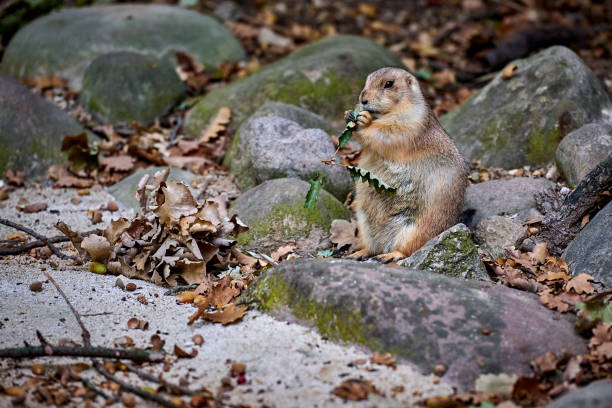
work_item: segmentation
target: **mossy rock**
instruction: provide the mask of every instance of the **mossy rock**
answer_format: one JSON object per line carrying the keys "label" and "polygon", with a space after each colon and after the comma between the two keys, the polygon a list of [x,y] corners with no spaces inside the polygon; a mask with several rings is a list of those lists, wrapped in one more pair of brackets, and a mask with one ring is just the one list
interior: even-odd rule
{"label": "mossy rock", "polygon": [[231,206],[230,213],[236,213],[249,227],[249,231],[238,236],[237,240],[242,247],[266,251],[290,244],[296,244],[300,250],[310,250],[320,247],[329,236],[329,229],[334,219],[350,219],[351,214],[348,208],[325,190],[320,191],[317,205],[312,211],[304,208],[305,197],[310,187],[309,183],[299,179],[289,178],[280,178],[267,181],[243,193]]}
{"label": "mossy rock", "polygon": [[167,60],[159,60],[151,56],[129,52],[118,52],[103,55],[95,59],[85,71],[80,99],[85,108],[101,122],[114,124],[129,123],[133,121],[146,125],[153,123],[155,119],[169,112],[172,107],[180,100],[185,91],[185,86],[176,73],[173,66]]}
{"label": "mossy rock", "polygon": [[341,126],[344,111],[358,103],[358,95],[364,84],[366,76],[372,71],[385,66],[403,67],[400,59],[387,50],[368,39],[355,36],[338,35],[326,38],[305,46],[256,73],[207,94],[192,109],[186,117],[185,131],[188,135],[197,136],[221,106],[228,106],[232,111],[231,128],[234,130],[266,101],[276,101],[296,105],[321,115]]}
{"label": "mossy rock", "polygon": [[481,260],[476,247],[471,238],[470,230],[463,224],[457,224],[443,232],[429,241],[412,255],[404,260],[400,261],[400,264],[408,268],[427,271],[440,274],[451,277],[466,279],[471,279],[490,280],[485,268]]}
{"label": "mossy rock", "polygon": [[602,117],[602,109],[610,105],[610,101],[602,85],[594,74],[574,52],[562,46],[554,46],[531,57],[513,62],[518,67],[515,75],[509,80],[504,79],[501,72],[488,84],[457,109],[441,117],[441,124],[455,141],[465,158],[469,160],[481,160],[483,165],[506,168],[517,168],[529,164],[537,164],[553,160],[557,146],[562,138],[569,132]]}
{"label": "mossy rock", "polygon": [[443,364],[447,369],[442,380],[463,390],[474,388],[474,380],[483,374],[532,375],[530,361],[547,352],[560,353],[564,348],[580,354],[586,350],[586,341],[573,329],[574,317],[549,310],[532,294],[488,282],[450,278],[439,274],[372,263],[332,259],[298,259],[284,262],[266,272],[250,286],[241,300],[281,319],[297,320],[315,328],[325,337],[363,345],[377,351],[390,353],[414,364],[426,373],[431,373],[436,365]]}
{"label": "mossy rock", "polygon": [[6,170],[22,170],[29,176],[43,176],[49,165],[66,162],[66,156],[61,150],[62,141],[65,135],[78,135],[86,130],[72,117],[62,110],[10,77],[0,74],[0,177],[4,176]]}
{"label": "mossy rock", "polygon": [[218,66],[224,61],[235,61],[243,58],[245,53],[239,42],[230,31],[211,17],[178,7],[153,4],[126,4],[63,9],[38,19],[21,29],[13,38],[5,50],[0,70],[17,78],[56,75],[68,80],[71,88],[80,90],[85,69],[98,56],[112,52],[129,51],[148,54],[175,64],[175,52],[180,51],[188,53],[207,66]]}

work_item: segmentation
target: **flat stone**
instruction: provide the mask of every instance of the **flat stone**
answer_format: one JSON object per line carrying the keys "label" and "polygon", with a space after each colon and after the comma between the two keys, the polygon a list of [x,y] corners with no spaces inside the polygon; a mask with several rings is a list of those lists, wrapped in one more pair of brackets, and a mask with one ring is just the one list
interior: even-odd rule
{"label": "flat stone", "polygon": [[463,208],[463,221],[468,227],[472,228],[485,218],[496,215],[507,215],[519,222],[523,222],[532,217],[541,215],[536,208],[536,194],[550,188],[554,187],[554,183],[544,178],[536,178],[519,177],[508,180],[493,180],[471,185],[467,187]]}
{"label": "flat stone", "polygon": [[[135,196],[138,186],[138,184],[144,175],[149,175],[151,181],[154,174],[159,171],[163,170],[167,167],[151,167],[146,169],[140,170],[123,179],[117,183],[107,188],[107,190],[115,199],[119,203],[126,208],[131,208],[137,212],[141,211],[139,203]],[[193,173],[177,168],[171,166],[168,181],[183,182],[191,189],[190,184],[192,180],[196,177]],[[193,195],[197,197],[198,193]]]}
{"label": "flat stone", "polygon": [[587,273],[592,275],[595,279],[603,284],[607,290],[612,289],[612,202],[609,202],[604,208],[599,211],[570,243],[566,249],[563,256],[568,263],[571,274],[575,276],[581,273]]}
{"label": "flat stone", "polygon": [[329,135],[323,130],[314,128],[306,129],[293,121],[276,116],[253,117],[244,123],[236,134],[233,142],[226,156],[226,163],[236,177],[236,184],[243,190],[253,187],[267,180],[288,177],[299,178],[306,181],[314,177],[318,172],[324,176],[324,188],[340,200],[344,200],[353,187],[353,181],[345,167],[325,165],[322,161],[336,156],[338,164],[342,161],[335,153],[335,147]]}
{"label": "flat stone", "polygon": [[446,276],[467,279],[473,279],[490,280],[485,268],[479,256],[478,251],[471,238],[470,230],[463,224],[457,224],[428,241],[425,245],[415,252],[409,257],[399,262],[399,264],[411,269],[421,270],[441,274]]}
{"label": "flat stone", "polygon": [[66,162],[66,155],[60,151],[64,135],[78,135],[86,130],[72,117],[55,105],[8,76],[0,74],[0,175],[4,175],[7,170],[23,170],[28,176],[41,177],[50,165]]}
{"label": "flat stone", "polygon": [[464,157],[469,160],[481,160],[483,165],[510,169],[549,161],[554,159],[556,149],[561,139],[571,131],[602,117],[602,109],[610,105],[610,100],[603,86],[595,75],[575,53],[566,47],[556,46],[544,50],[528,58],[512,61],[518,67],[515,75],[510,80],[503,79],[501,70],[493,80],[458,108],[440,118],[442,125],[456,142]]}
{"label": "flat stone", "polygon": [[129,123],[133,121],[146,125],[152,124],[155,119],[169,112],[172,107],[181,99],[185,91],[185,86],[176,73],[172,64],[165,60],[158,60],[151,56],[130,52],[117,52],[103,55],[95,59],[85,71],[80,99],[85,108],[101,122],[114,124]]}
{"label": "flat stone", "polygon": [[57,75],[67,80],[71,88],[80,90],[85,69],[98,56],[112,52],[127,51],[143,53],[176,64],[175,53],[179,51],[191,54],[203,65],[218,66],[224,61],[235,61],[243,58],[245,53],[239,42],[229,30],[212,18],[197,12],[177,7],[155,4],[125,4],[74,8],[66,8],[38,19],[21,29],[13,38],[4,52],[0,70],[18,78]]}
{"label": "flat stone", "polygon": [[474,241],[478,244],[480,249],[492,258],[503,257],[507,255],[504,248],[511,246],[516,246],[518,240],[522,238],[526,235],[526,229],[521,223],[507,217],[499,216],[491,216],[480,221],[476,227],[474,233]]}
{"label": "flat stone", "polygon": [[583,408],[609,408],[612,402],[612,379],[602,379],[594,382],[584,387],[578,388],[564,395],[547,405],[546,408],[574,408],[578,407]]}
{"label": "flat stone", "polygon": [[330,259],[298,259],[284,262],[265,273],[250,286],[244,299],[279,318],[294,320],[315,326],[323,336],[364,345],[374,350],[391,353],[404,361],[409,361],[425,372],[432,372],[436,365],[442,364],[448,369],[442,379],[464,390],[473,388],[475,379],[484,374],[531,375],[530,361],[547,352],[559,353],[563,348],[579,354],[586,351],[585,341],[574,330],[572,316],[559,314],[546,308],[535,295],[484,281],[456,279],[433,273],[370,263]]}
{"label": "flat stone", "polygon": [[232,112],[231,129],[235,130],[266,101],[277,101],[296,105],[321,115],[339,127],[343,127],[343,112],[356,104],[367,75],[379,68],[387,66],[403,67],[398,57],[367,38],[344,35],[336,35],[315,42],[302,47],[289,55],[263,68],[258,72],[208,93],[188,112],[185,124],[185,133],[193,137],[199,135],[214,114],[223,106],[228,106]]}
{"label": "flat stone", "polygon": [[231,213],[237,213],[241,220],[249,226],[249,231],[238,236],[238,243],[243,247],[261,251],[272,250],[285,245],[294,244],[301,250],[310,250],[329,245],[329,229],[334,219],[350,219],[351,213],[342,203],[325,190],[321,190],[316,208],[311,211],[303,207],[310,184],[302,180],[293,178],[280,178],[267,181],[245,192],[235,200],[230,209]]}
{"label": "flat stone", "polygon": [[568,182],[572,186],[576,186],[589,172],[609,155],[612,154],[612,125],[604,123],[592,123],[583,126],[567,135],[560,143],[556,152],[556,163]]}

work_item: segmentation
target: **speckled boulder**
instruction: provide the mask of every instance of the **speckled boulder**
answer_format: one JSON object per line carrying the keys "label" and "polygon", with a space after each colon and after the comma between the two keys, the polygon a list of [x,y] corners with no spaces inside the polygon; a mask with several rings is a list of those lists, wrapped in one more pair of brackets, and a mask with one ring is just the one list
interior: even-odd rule
{"label": "speckled boulder", "polygon": [[612,403],[612,379],[603,379],[594,382],[586,386],[575,389],[560,397],[546,406],[546,408],[608,408]]}
{"label": "speckled boulder", "polygon": [[238,236],[238,243],[244,247],[260,250],[272,250],[284,245],[293,244],[304,250],[318,248],[328,239],[331,222],[335,219],[350,219],[351,213],[345,206],[325,190],[321,190],[316,208],[312,211],[304,208],[305,197],[310,187],[309,183],[299,179],[289,178],[282,178],[267,181],[243,193],[231,206],[231,212],[236,213],[249,226],[250,230]]}
{"label": "speckled boulder", "polygon": [[191,54],[204,65],[217,66],[226,60],[234,61],[244,58],[245,52],[231,32],[215,20],[203,14],[181,8],[155,4],[125,4],[64,9],[36,20],[22,29],[14,36],[4,53],[0,70],[15,77],[29,77],[57,75],[69,81],[69,86],[79,91],[85,69],[97,57],[110,52],[129,51],[146,54],[175,63],[175,52],[182,51]]}
{"label": "speckled boulder", "polygon": [[611,104],[606,92],[594,74],[574,52],[562,46],[553,46],[531,57],[512,62],[518,66],[517,74],[508,80],[503,79],[501,72],[487,85],[457,109],[441,117],[440,122],[455,141],[466,159],[481,160],[484,165],[507,168],[516,168],[527,164],[540,163],[552,160],[560,140],[571,131],[601,118],[603,108]]}
{"label": "speckled boulder", "polygon": [[575,186],[598,164],[605,159],[608,155],[612,154],[612,125],[604,123],[592,123],[584,126],[570,133],[562,140],[557,149],[556,154],[556,163],[570,185]]}
{"label": "speckled boulder", "polygon": [[101,122],[115,124],[136,122],[146,125],[153,123],[155,119],[169,112],[172,107],[180,100],[185,90],[185,86],[176,73],[173,67],[168,61],[160,60],[150,56],[128,52],[117,52],[103,55],[94,60],[85,72],[83,80],[83,87],[80,97],[81,102],[89,112]]}
{"label": "speckled boulder", "polygon": [[231,128],[235,129],[267,100],[293,104],[317,113],[342,126],[343,112],[356,104],[367,75],[378,68],[386,66],[402,66],[401,60],[392,53],[368,39],[354,36],[337,35],[323,39],[303,47],[252,75],[209,93],[200,100],[189,113],[186,119],[185,132],[192,136],[197,136],[220,107],[227,106],[232,110]]}
{"label": "speckled boulder", "polygon": [[603,284],[607,290],[612,289],[612,202],[610,202],[593,217],[590,221],[570,243],[564,253],[564,257],[569,265],[570,272],[575,276],[581,273],[587,273],[592,275],[595,279]]}
{"label": "speckled boulder", "polygon": [[399,264],[411,269],[422,270],[457,278],[489,280],[489,277],[483,264],[480,258],[476,247],[472,241],[469,229],[463,224],[457,224],[438,235],[430,240],[422,247],[406,259],[399,262]]}
{"label": "speckled boulder", "polygon": [[84,132],[83,127],[72,117],[53,104],[11,78],[0,74],[0,178],[8,169],[22,170],[30,176],[38,176],[43,175],[49,165],[66,161],[65,154],[60,151],[63,138],[66,134],[75,135]]}
{"label": "speckled boulder", "polygon": [[482,251],[493,258],[507,256],[505,248],[511,246],[515,246],[520,239],[526,236],[526,228],[521,223],[507,217],[499,216],[491,216],[480,221],[476,227],[474,233],[474,240],[479,246]]}
{"label": "speckled boulder", "polygon": [[541,215],[536,208],[536,194],[550,188],[554,187],[554,183],[544,178],[536,178],[519,177],[508,180],[493,180],[471,185],[466,190],[463,208],[465,221],[463,221],[468,227],[472,228],[485,218],[496,215],[503,215],[516,216],[515,220],[523,222],[532,217]]}
{"label": "speckled boulder", "polygon": [[549,351],[555,354],[566,348],[577,354],[586,351],[585,342],[573,329],[573,316],[559,314],[546,308],[535,295],[487,282],[449,278],[442,275],[392,266],[344,260],[299,259],[284,262],[265,273],[250,286],[244,299],[280,318],[287,318],[289,310],[298,321],[311,323],[326,337],[364,345],[374,350],[388,352],[413,363],[426,373],[431,373],[438,363],[448,367],[443,379],[463,390],[473,388],[475,379],[480,375],[501,373],[531,375],[530,361]]}
{"label": "speckled boulder", "polygon": [[[242,125],[236,135],[234,141],[227,154],[226,163],[236,177],[236,184],[243,190],[253,187],[264,181],[276,178],[290,177],[299,178],[306,181],[320,173],[325,177],[324,188],[340,200],[344,200],[353,187],[353,181],[345,167],[326,165],[320,161],[335,156],[335,147],[329,135],[321,129],[306,129],[293,121],[276,116],[252,117]],[[337,161],[341,162],[338,156]]]}

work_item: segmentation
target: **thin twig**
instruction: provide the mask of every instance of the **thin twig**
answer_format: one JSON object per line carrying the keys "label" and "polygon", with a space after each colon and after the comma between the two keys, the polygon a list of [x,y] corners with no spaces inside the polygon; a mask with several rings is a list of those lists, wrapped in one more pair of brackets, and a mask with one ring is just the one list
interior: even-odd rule
{"label": "thin twig", "polygon": [[64,254],[55,246],[50,242],[49,238],[46,237],[24,226],[3,218],[0,218],[0,223],[13,228],[17,229],[30,235],[36,238],[45,244],[58,258],[68,260],[74,260],[77,258],[74,256],[69,256]]}
{"label": "thin twig", "polygon": [[116,383],[124,390],[139,396],[144,399],[156,402],[161,405],[168,408],[180,408],[179,406],[172,403],[164,398],[135,387],[116,378],[105,369],[99,362],[94,360],[94,366],[99,373],[109,380]]}
{"label": "thin twig", "polygon": [[127,371],[131,372],[143,379],[152,382],[157,383],[161,385],[170,393],[172,389],[176,390],[185,395],[195,395],[208,394],[212,399],[212,393],[205,389],[203,389],[200,391],[193,391],[185,387],[178,385],[171,384],[167,382],[161,376],[157,377],[153,375],[144,372],[133,367],[129,365],[125,365]]}
{"label": "thin twig", "polygon": [[[92,390],[93,392],[107,400],[110,398],[108,395],[101,390],[96,387],[88,378],[82,376],[81,380],[82,384],[86,387]],[[116,400],[120,400],[119,399],[116,395],[112,397]]]}
{"label": "thin twig", "polygon": [[[23,245],[7,248],[0,248],[0,256],[11,255],[18,255],[22,253],[30,251],[32,249],[47,246],[47,244],[41,240],[36,240]],[[69,242],[70,240],[66,235],[52,237],[47,239],[47,242],[55,244],[56,243]],[[93,234],[99,234],[103,231],[99,230],[92,230],[82,234],[83,237]]]}
{"label": "thin twig", "polygon": [[0,358],[25,358],[48,357],[58,357],[63,356],[120,359],[127,359],[138,363],[158,361],[162,353],[148,350],[141,350],[119,349],[103,347],[83,346],[56,346],[48,344],[43,338],[41,346],[32,346],[9,348],[0,349]]}

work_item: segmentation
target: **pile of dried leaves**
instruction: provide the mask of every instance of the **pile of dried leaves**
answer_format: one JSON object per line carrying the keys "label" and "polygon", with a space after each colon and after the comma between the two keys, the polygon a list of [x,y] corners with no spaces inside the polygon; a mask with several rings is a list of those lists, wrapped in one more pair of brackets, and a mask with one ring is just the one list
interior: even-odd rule
{"label": "pile of dried leaves", "polygon": [[147,184],[149,176],[145,176],[140,182],[137,194],[143,213],[132,219],[121,218],[110,223],[103,235],[90,235],[79,242],[72,237],[72,241],[81,253],[85,252],[96,262],[104,264],[110,272],[136,278],[153,281],[157,284],[177,285],[180,279],[189,284],[202,283],[207,277],[207,264],[228,265],[232,247],[236,241],[227,238],[228,235],[236,235],[249,229],[236,216],[228,217],[227,205],[223,198],[213,199],[200,203],[196,201],[185,184],[167,181],[169,169],[155,173],[151,184]]}

